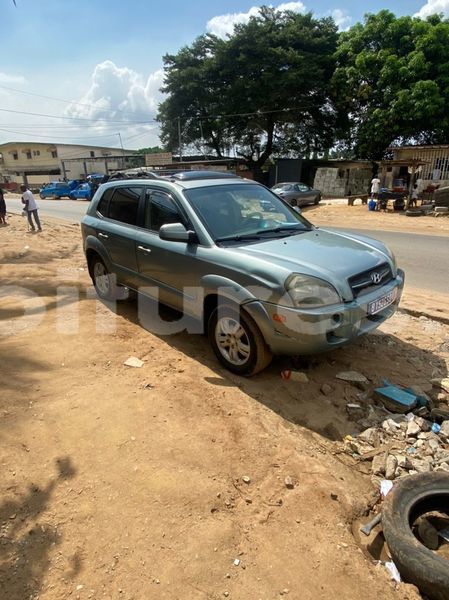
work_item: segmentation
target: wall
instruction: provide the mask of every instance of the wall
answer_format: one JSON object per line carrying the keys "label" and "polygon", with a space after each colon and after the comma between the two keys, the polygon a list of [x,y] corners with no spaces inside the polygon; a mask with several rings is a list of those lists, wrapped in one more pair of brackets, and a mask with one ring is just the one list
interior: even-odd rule
{"label": "wall", "polygon": [[322,167],[317,169],[313,187],[320,190],[324,196],[333,197],[344,197],[349,195],[366,194],[369,192],[372,175],[372,170],[368,168],[346,168]]}

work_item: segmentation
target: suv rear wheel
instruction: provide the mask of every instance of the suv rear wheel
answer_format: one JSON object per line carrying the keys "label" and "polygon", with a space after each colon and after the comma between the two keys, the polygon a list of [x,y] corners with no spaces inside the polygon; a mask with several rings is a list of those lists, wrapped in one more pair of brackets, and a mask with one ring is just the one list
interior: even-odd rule
{"label": "suv rear wheel", "polygon": [[92,258],[90,262],[89,269],[92,280],[97,294],[101,299],[109,301],[118,300],[130,300],[135,297],[133,291],[123,286],[117,285],[115,275],[109,272],[103,260],[97,255]]}
{"label": "suv rear wheel", "polygon": [[220,305],[212,312],[208,324],[208,337],[214,352],[220,362],[229,370],[240,375],[252,375],[264,369],[272,361],[272,354],[268,348],[259,329],[254,321],[243,311],[231,305]]}

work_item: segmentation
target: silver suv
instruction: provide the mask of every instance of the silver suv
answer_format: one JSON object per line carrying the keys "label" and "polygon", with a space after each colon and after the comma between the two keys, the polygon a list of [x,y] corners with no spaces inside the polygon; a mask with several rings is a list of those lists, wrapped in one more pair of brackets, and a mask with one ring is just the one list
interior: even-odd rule
{"label": "silver suv", "polygon": [[396,267],[394,256],[382,242],[362,236],[332,231],[315,227],[279,197],[262,185],[235,176],[207,172],[181,172],[167,178],[114,181],[100,186],[89,206],[82,223],[84,247],[90,274],[99,296],[104,299],[120,298],[126,288],[157,299],[196,320],[207,333],[216,356],[225,367],[238,374],[251,375],[268,365],[273,354],[298,355],[316,353],[341,346],[376,327],[396,311],[402,291],[405,274]]}

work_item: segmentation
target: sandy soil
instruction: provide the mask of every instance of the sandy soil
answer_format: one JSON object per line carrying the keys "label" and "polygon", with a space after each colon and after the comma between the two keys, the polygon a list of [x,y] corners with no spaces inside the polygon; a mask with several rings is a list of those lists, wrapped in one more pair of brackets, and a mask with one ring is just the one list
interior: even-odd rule
{"label": "sandy soil", "polygon": [[302,210],[305,217],[310,219],[316,225],[348,227],[375,230],[387,230],[435,235],[449,235],[449,216],[433,217],[435,216],[407,217],[404,212],[394,212],[368,211],[367,206],[362,204],[359,199],[354,206],[348,207],[343,200],[323,200],[319,206],[304,207]]}
{"label": "sandy soil", "polygon": [[[336,372],[350,368],[363,372],[375,385],[385,377],[397,383],[427,386],[431,377],[447,375],[449,326],[399,313],[377,332],[344,349],[313,359],[303,366],[310,382],[303,384],[281,380],[280,372],[290,361],[278,358],[268,370],[249,380],[233,376],[218,366],[204,337],[183,333],[162,338],[140,327],[136,303],[121,304],[117,315],[93,297],[81,249],[79,227],[46,220],[43,234],[27,234],[22,218],[12,216],[8,227],[1,228],[0,267],[1,279],[0,320],[2,385],[0,389],[1,497],[0,504],[0,597],[8,600],[80,598],[135,599],[292,599],[401,600],[420,598],[412,586],[392,584],[383,567],[377,566],[364,555],[351,534],[351,521],[365,510],[374,489],[370,481],[341,450],[341,439],[358,427],[346,412],[346,404],[357,398],[358,390],[335,379]],[[122,363],[132,355],[144,360],[143,368],[127,368]],[[333,387],[330,396],[320,392],[323,382]],[[284,484],[288,475],[295,482],[292,490]]]}

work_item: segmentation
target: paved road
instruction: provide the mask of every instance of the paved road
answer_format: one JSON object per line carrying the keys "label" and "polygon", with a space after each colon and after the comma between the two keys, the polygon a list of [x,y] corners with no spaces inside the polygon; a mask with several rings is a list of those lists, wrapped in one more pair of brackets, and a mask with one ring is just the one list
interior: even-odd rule
{"label": "paved road", "polygon": [[[63,219],[72,222],[79,222],[86,211],[88,205],[88,201],[74,201],[66,199],[60,200],[42,200],[38,198],[37,199],[40,209],[39,214],[43,217],[48,216]],[[21,212],[22,208],[21,200],[18,198],[13,198],[6,194],[7,210],[14,212]]]}
{"label": "paved road", "polygon": [[[449,256],[449,236],[435,236],[387,231],[359,230],[359,232],[378,239],[384,242],[392,249],[396,256],[398,265],[406,271],[406,280],[408,286],[424,289],[438,293],[449,294],[449,278],[448,274]],[[84,214],[88,205],[87,201],[53,200],[39,200],[41,217],[50,216],[74,222],[79,222]],[[7,197],[8,210],[15,211],[21,211],[21,200]],[[355,232],[357,230],[347,230]]]}

